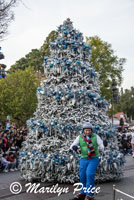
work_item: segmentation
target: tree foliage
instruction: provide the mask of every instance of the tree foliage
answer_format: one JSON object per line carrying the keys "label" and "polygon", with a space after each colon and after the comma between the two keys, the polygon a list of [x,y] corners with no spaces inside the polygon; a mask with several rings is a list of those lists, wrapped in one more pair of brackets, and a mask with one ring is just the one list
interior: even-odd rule
{"label": "tree foliage", "polygon": [[39,71],[43,72],[43,62],[44,58],[41,54],[41,52],[37,49],[32,49],[30,53],[29,53],[24,57],[18,60],[18,62],[17,60],[15,64],[10,67],[9,73],[12,72],[14,72],[18,70],[25,70],[26,68],[31,67],[37,72],[39,72]]}
{"label": "tree foliage", "polygon": [[30,53],[29,53],[24,57],[18,60],[15,64],[11,66],[9,72],[14,72],[18,70],[24,70],[28,67],[33,67],[36,72],[40,72],[39,71],[43,73],[44,71],[43,65],[44,63],[44,56],[48,56],[50,52],[49,45],[49,43],[55,39],[57,34],[57,32],[55,31],[54,31],[50,32],[50,33],[46,39],[44,43],[39,50],[37,49],[32,49]]}
{"label": "tree foliage", "polygon": [[116,80],[118,86],[120,86],[122,82],[122,78],[123,66],[126,60],[124,59],[126,58],[118,58],[115,54],[114,56],[114,51],[111,46],[112,45],[102,40],[97,36],[93,36],[95,37],[86,37],[86,43],[92,47],[92,54],[90,60],[91,63],[91,67],[95,68],[96,71],[99,72],[100,76],[99,80],[99,84],[101,91],[102,96],[109,100],[112,98],[112,81],[115,80]]}
{"label": "tree foliage", "polygon": [[50,50],[49,46],[50,42],[54,41],[57,37],[58,33],[59,32],[53,31],[51,31],[45,41],[43,45],[41,46],[40,50],[43,56],[49,56],[50,54]]}
{"label": "tree foliage", "polygon": [[134,87],[131,87],[130,91],[129,89],[126,89],[124,92],[122,89],[120,93],[119,104],[116,105],[115,110],[117,112],[124,112],[130,120],[133,119],[134,121]]}
{"label": "tree foliage", "polygon": [[37,104],[36,90],[39,84],[39,80],[38,80],[34,71],[32,68],[28,68],[23,71],[19,69],[16,73],[12,73],[8,74],[6,79],[1,79],[0,82],[0,114],[0,121],[5,121],[7,116],[12,116],[13,119],[15,119],[19,126],[26,122],[26,120],[30,118],[33,114],[36,108]]}
{"label": "tree foliage", "polygon": [[9,24],[14,18],[14,14],[12,10],[13,7],[16,6],[16,5],[18,1],[19,0],[0,0],[0,40],[2,40],[7,33],[7,31]]}

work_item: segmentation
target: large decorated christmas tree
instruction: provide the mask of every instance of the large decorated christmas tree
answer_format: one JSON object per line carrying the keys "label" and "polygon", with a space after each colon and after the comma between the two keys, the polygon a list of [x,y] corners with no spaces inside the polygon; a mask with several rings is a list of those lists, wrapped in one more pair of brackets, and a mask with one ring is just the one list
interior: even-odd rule
{"label": "large decorated christmas tree", "polygon": [[75,29],[74,28],[70,19],[66,19],[58,28],[58,36],[56,40],[50,43],[50,49],[51,53],[49,57],[45,57],[44,62],[44,73],[47,79],[42,81],[40,87],[37,88],[38,104],[36,111],[33,118],[27,121],[28,128],[29,132],[26,140],[23,144],[20,154],[20,170],[23,178],[30,181],[36,179],[43,181],[52,181],[68,183],[73,183],[79,180],[78,173],[78,168],[80,157],[80,152],[75,153],[69,151],[70,146],[75,138],[82,132],[82,126],[84,122],[88,120],[93,126],[96,133],[100,135],[101,138],[107,140],[108,143],[104,153],[100,155],[100,164],[96,178],[102,181],[115,179],[121,177],[124,160],[123,156],[118,149],[116,134],[108,117],[106,114],[108,105],[106,100],[100,96],[100,91],[98,84],[99,74],[90,65],[91,47],[84,43],[82,33]]}

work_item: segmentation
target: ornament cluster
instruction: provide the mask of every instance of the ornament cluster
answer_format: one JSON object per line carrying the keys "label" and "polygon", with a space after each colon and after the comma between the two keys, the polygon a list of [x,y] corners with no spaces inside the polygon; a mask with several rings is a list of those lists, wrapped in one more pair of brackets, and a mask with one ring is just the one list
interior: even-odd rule
{"label": "ornament cluster", "polygon": [[100,96],[100,91],[98,87],[99,74],[90,66],[89,59],[91,55],[91,47],[87,45],[83,42],[83,35],[78,30],[74,29],[71,20],[67,19],[58,28],[58,35],[56,40],[50,43],[50,49],[51,53],[49,57],[44,57],[44,73],[47,79],[41,82],[41,86],[37,88],[38,105],[35,113],[34,114],[34,118],[28,120],[27,124],[29,132],[26,140],[23,144],[20,154],[19,161],[21,174],[24,179],[31,181],[35,179],[39,179],[43,182],[48,181],[54,181],[66,183],[73,183],[79,180],[78,173],[78,169],[80,158],[80,152],[75,153],[70,151],[69,149],[73,141],[78,135],[82,133],[82,125],[87,119],[92,124],[96,133],[99,134],[102,139],[107,139],[108,143],[104,154],[100,153],[100,164],[96,179],[101,181],[112,180],[121,177],[122,171],[122,167],[124,163],[124,158],[118,149],[116,133],[112,126],[110,121],[106,114],[108,102]]}

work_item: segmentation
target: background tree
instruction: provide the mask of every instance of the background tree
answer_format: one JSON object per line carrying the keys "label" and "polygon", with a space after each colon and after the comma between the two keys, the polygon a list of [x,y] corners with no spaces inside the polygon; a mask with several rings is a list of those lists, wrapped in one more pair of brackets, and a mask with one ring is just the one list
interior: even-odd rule
{"label": "background tree", "polygon": [[[122,76],[123,66],[125,62],[125,58],[118,58],[115,54],[114,56],[114,51],[111,47],[111,44],[108,43],[102,40],[97,36],[93,36],[95,37],[86,37],[86,43],[92,47],[92,54],[90,59],[91,63],[91,67],[95,68],[98,73],[99,71],[100,75],[99,84],[101,91],[101,95],[105,97],[106,99],[110,101],[112,97],[112,81],[116,79],[117,85],[118,86],[120,86],[122,82]],[[35,49],[33,50],[23,58],[22,58],[15,63],[15,64],[11,66],[10,71],[15,71],[18,69],[24,70],[26,68],[30,66],[34,66],[35,71],[41,70],[39,71],[43,72],[43,68],[44,56],[49,56],[50,52],[49,43],[57,38],[57,32],[55,31],[51,31],[46,39],[44,43],[39,50]]]}
{"label": "background tree", "polygon": [[130,120],[131,122],[132,118],[134,121],[134,87],[131,87],[130,91],[129,89],[126,89],[124,92],[122,88],[120,92],[119,102],[115,107],[115,111],[117,112],[121,112],[123,111],[127,116]]}
{"label": "background tree", "polygon": [[17,2],[20,0],[0,0],[0,40],[2,40],[7,33],[7,31],[9,24],[14,18],[14,14],[12,10],[13,7],[17,5]]}
{"label": "background tree", "polygon": [[4,64],[0,64],[0,78],[6,78],[6,71],[5,70],[7,66]]}
{"label": "background tree", "polygon": [[13,66],[12,64],[9,70],[9,73],[15,72],[19,70],[26,70],[24,69],[28,68],[29,64],[28,66],[28,62],[26,58],[24,57],[23,57],[17,61],[16,62]]}
{"label": "background tree", "polygon": [[13,120],[14,118],[19,126],[26,122],[26,120],[30,118],[35,110],[37,105],[37,103],[36,90],[39,84],[39,81],[33,69],[32,68],[28,68],[23,71],[19,69],[16,73],[12,73],[8,74],[6,79],[4,79],[0,80],[0,114],[1,112],[0,119],[1,121],[5,121],[7,116],[12,116]]}
{"label": "background tree", "polygon": [[26,56],[22,58],[17,61],[16,62],[15,64],[10,67],[9,73],[12,72],[14,72],[18,70],[24,70],[28,67],[33,67],[36,72],[39,72],[39,70],[42,74],[44,71],[44,66],[43,68],[44,60],[44,56],[48,56],[50,54],[49,45],[50,42],[56,39],[57,35],[57,32],[55,31],[51,31],[46,39],[44,43],[39,50],[37,49],[32,49],[29,53],[25,55]]}
{"label": "background tree", "polygon": [[32,49],[30,53],[26,54],[26,56],[22,58],[17,61],[16,62],[14,65],[12,65],[9,71],[10,72],[14,72],[18,70],[24,70],[29,67],[31,67],[37,72],[41,71],[42,72],[44,71],[43,66],[44,57],[42,56],[41,52],[37,49]]}
{"label": "background tree", "polygon": [[101,91],[102,96],[109,100],[112,98],[112,81],[115,80],[116,80],[117,84],[117,86],[120,86],[122,82],[123,77],[122,79],[123,66],[126,60],[124,59],[126,58],[118,58],[115,54],[114,56],[114,51],[111,46],[112,45],[102,40],[97,36],[93,36],[95,37],[86,37],[86,43],[92,47],[92,54],[90,59],[91,65],[91,67],[95,68],[98,73],[99,71],[100,75],[99,84]]}
{"label": "background tree", "polygon": [[50,50],[49,46],[50,42],[54,41],[57,37],[58,36],[58,32],[54,30],[50,32],[48,36],[47,36],[45,41],[43,45],[41,46],[40,50],[42,55],[45,56],[49,56],[50,54]]}

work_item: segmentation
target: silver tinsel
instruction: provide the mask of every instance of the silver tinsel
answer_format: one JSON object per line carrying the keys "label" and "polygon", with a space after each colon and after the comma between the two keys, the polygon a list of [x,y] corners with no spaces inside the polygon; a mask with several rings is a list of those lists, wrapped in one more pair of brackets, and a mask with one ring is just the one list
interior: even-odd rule
{"label": "silver tinsel", "polygon": [[90,65],[89,59],[91,54],[91,47],[86,45],[83,41],[83,36],[78,30],[74,29],[71,21],[68,19],[62,23],[64,24],[58,27],[58,36],[56,40],[50,43],[51,56],[44,58],[44,73],[47,78],[47,80],[42,81],[40,87],[37,88],[38,106],[33,118],[27,121],[29,132],[26,140],[23,144],[20,154],[20,169],[22,177],[26,180],[31,181],[35,179],[39,179],[43,182],[48,181],[55,181],[65,183],[73,183],[79,180],[78,173],[78,169],[80,158],[80,152],[75,153],[69,151],[70,146],[77,135],[81,134],[83,124],[87,119],[94,126],[94,130],[102,139],[106,137],[108,144],[103,155],[100,151],[100,164],[97,172],[96,179],[102,181],[111,180],[122,177],[122,167],[124,163],[124,156],[119,152],[118,147],[116,134],[106,113],[108,104],[106,100],[100,96],[100,90],[98,87],[98,83],[99,75]]}

